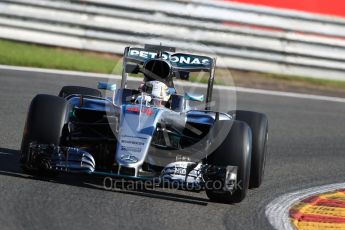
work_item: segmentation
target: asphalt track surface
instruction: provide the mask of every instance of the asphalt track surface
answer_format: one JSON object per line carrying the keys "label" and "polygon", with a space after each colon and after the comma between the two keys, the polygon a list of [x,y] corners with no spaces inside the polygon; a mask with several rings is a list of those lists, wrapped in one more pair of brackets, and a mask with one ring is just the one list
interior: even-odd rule
{"label": "asphalt track surface", "polygon": [[209,202],[205,194],[170,190],[158,191],[105,191],[100,183],[85,177],[81,180],[75,176],[62,176],[52,181],[31,177],[21,172],[18,163],[19,148],[27,110],[31,99],[38,93],[57,94],[62,86],[71,85],[94,86],[99,79],[11,71],[0,71],[0,122],[1,126],[0,145],[0,229],[165,229],[272,229],[265,216],[265,207],[272,200],[280,195],[297,190],[330,183],[343,182],[345,178],[345,104],[341,103],[245,93],[237,93],[238,108],[264,112],[268,115],[270,123],[269,150],[265,181],[261,188],[250,191],[246,199],[241,204],[229,205]]}

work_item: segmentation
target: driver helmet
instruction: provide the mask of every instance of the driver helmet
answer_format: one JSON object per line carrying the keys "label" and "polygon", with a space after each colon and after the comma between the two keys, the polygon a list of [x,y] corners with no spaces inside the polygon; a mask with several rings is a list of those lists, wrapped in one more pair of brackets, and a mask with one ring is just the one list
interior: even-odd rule
{"label": "driver helmet", "polygon": [[162,82],[155,80],[153,81],[149,81],[145,82],[144,91],[148,94],[152,96],[153,101],[155,105],[163,105],[167,103],[170,97],[169,87],[165,84]]}

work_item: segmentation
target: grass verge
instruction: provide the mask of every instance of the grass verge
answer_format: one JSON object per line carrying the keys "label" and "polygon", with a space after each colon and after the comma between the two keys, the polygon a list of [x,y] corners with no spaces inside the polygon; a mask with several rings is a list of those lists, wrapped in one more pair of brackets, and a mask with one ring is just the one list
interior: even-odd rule
{"label": "grass verge", "polygon": [[265,77],[270,78],[276,80],[281,80],[289,82],[293,82],[294,81],[302,83],[318,85],[318,86],[333,87],[343,89],[345,89],[345,83],[344,81],[330,80],[321,79],[311,78],[300,76],[279,75],[275,74],[265,74]]}
{"label": "grass verge", "polygon": [[[0,64],[7,65],[47,68],[71,70],[90,72],[120,74],[122,66],[119,62],[122,58],[116,55],[93,52],[80,51],[68,49],[57,48],[45,46],[12,41],[0,39]],[[216,84],[227,84],[241,86],[254,88],[290,90],[295,91],[295,88],[300,88],[301,93],[306,89],[309,91],[340,91],[345,94],[345,82],[310,78],[306,77],[287,76],[281,75],[258,73],[234,70],[230,70],[234,82],[226,80],[229,74],[229,70],[219,69],[216,72]],[[192,74],[190,80],[196,82],[207,83],[208,75],[199,76]]]}
{"label": "grass verge", "polygon": [[117,62],[120,58],[114,55],[104,55],[95,53],[71,50],[42,46],[24,43],[5,40],[0,40],[0,64],[7,65],[24,66],[46,68],[60,69],[102,73],[111,73],[114,69],[114,72],[119,73],[122,71],[117,67]]}

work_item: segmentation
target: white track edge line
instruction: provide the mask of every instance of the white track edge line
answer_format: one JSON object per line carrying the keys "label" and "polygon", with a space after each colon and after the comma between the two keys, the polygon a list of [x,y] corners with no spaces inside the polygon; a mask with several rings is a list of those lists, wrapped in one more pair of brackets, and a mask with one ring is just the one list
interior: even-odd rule
{"label": "white track edge line", "polygon": [[[345,103],[345,98],[307,94],[289,92],[269,90],[258,89],[239,87],[217,85],[213,87],[216,89],[234,91],[246,93],[277,96],[284,97],[296,98],[301,99],[307,99],[332,102]],[[75,71],[63,70],[49,69],[28,67],[14,66],[0,65],[0,70],[7,70],[27,72],[45,73],[49,74],[66,75],[79,77],[98,78],[117,79],[121,79],[121,76],[112,74],[108,74],[94,73]],[[186,82],[182,82],[176,81],[175,85],[190,86],[198,87],[202,88],[206,88],[207,86],[206,84]],[[143,80],[133,77],[129,77],[128,80],[139,82]]]}
{"label": "white track edge line", "polygon": [[314,195],[328,192],[333,191],[339,189],[345,188],[345,183],[337,183],[333,184],[315,187],[298,191],[286,194],[283,195],[275,199],[268,204],[265,209],[265,214],[269,222],[275,229],[280,230],[295,230],[297,229],[293,226],[289,217],[289,211],[292,206],[299,201],[303,199]]}

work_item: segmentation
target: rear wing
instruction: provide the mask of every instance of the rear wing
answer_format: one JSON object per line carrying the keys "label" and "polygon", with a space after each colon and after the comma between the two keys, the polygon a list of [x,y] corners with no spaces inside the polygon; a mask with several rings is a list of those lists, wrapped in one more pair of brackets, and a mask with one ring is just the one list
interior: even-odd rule
{"label": "rear wing", "polygon": [[[165,60],[169,62],[175,70],[179,71],[196,72],[201,71],[210,72],[214,63],[214,59],[206,56],[195,55],[191,54],[181,53],[176,53],[161,51],[161,57]],[[158,52],[156,51],[144,48],[129,48],[125,55],[125,61],[133,62],[139,64],[143,64],[148,60],[156,58],[158,56]]]}
{"label": "rear wing", "polygon": [[162,58],[171,64],[173,71],[178,72],[201,72],[199,71],[209,72],[209,76],[207,92],[206,101],[206,110],[209,110],[209,104],[212,99],[212,92],[213,88],[215,71],[216,59],[211,57],[191,54],[185,53],[175,53],[176,49],[172,47],[161,46],[151,45],[145,45],[145,48],[126,47],[124,51],[123,62],[123,71],[122,75],[121,88],[126,88],[127,82],[128,73],[126,73],[126,67],[128,62],[135,63],[141,65],[150,60],[158,57]]}

